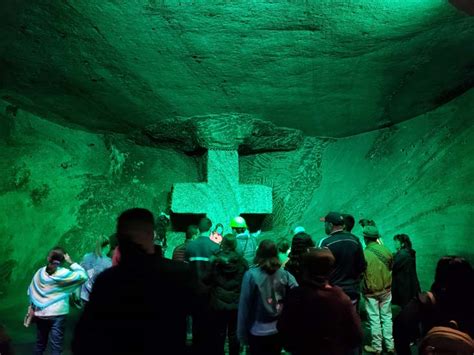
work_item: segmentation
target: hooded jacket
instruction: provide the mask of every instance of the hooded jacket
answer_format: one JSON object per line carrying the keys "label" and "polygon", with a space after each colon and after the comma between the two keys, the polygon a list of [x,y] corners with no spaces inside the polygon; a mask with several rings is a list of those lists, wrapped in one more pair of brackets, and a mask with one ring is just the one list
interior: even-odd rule
{"label": "hooded jacket", "polygon": [[243,279],[238,312],[238,325],[237,334],[240,340],[245,343],[247,342],[250,334],[269,332],[265,335],[271,335],[277,333],[276,323],[281,313],[284,301],[286,297],[288,290],[298,286],[294,277],[288,272],[280,268],[272,274],[269,274],[260,267],[253,267],[246,272]]}
{"label": "hooded jacket", "polygon": [[224,310],[236,310],[238,306],[243,276],[248,267],[247,261],[238,253],[234,251],[222,251],[224,250],[218,252],[215,256],[211,258],[211,282],[211,307],[215,310],[219,311]]}

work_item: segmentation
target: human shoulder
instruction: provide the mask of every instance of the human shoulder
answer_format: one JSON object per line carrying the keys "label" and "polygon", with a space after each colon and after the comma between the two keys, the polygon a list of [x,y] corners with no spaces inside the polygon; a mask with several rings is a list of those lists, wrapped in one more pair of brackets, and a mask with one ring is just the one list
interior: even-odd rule
{"label": "human shoulder", "polygon": [[165,270],[169,270],[170,272],[179,273],[188,273],[190,270],[189,264],[184,262],[170,259],[166,258],[161,258],[157,261],[158,265],[162,266]]}
{"label": "human shoulder", "polygon": [[349,305],[352,306],[352,304],[351,300],[347,294],[343,291],[343,289],[337,286],[331,286],[331,293],[335,296],[333,297],[338,298],[342,301],[341,302]]}
{"label": "human shoulder", "polygon": [[109,290],[111,286],[121,283],[122,276],[121,267],[119,266],[114,266],[104,270],[104,271],[97,275],[97,277],[94,281],[93,291],[94,290],[98,289],[106,291]]}
{"label": "human shoulder", "polygon": [[360,242],[358,238],[350,233],[344,232],[345,231],[341,231],[332,234],[325,239],[321,246],[328,247],[330,247],[338,245],[342,243],[351,244],[355,246],[360,246]]}

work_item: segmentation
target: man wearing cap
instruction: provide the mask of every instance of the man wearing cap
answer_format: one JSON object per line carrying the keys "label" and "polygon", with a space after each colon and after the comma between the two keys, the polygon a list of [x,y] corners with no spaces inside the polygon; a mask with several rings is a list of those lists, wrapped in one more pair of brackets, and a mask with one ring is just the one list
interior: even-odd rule
{"label": "man wearing cap", "polygon": [[372,225],[368,225],[363,228],[363,234],[366,247],[364,252],[367,263],[367,268],[364,273],[363,278],[362,289],[372,337],[372,341],[371,345],[365,345],[364,350],[369,353],[378,354],[382,354],[382,341],[388,353],[394,353],[394,342],[392,332],[391,293],[391,284],[392,280],[391,271],[393,262],[393,258],[389,249],[376,242],[380,237],[377,227]]}
{"label": "man wearing cap", "polygon": [[361,275],[365,271],[366,265],[362,246],[357,237],[344,230],[344,217],[339,213],[335,212],[331,212],[319,220],[325,223],[325,232],[329,235],[320,242],[319,247],[326,247],[331,250],[336,260],[334,270],[330,277],[330,284],[334,286],[338,286],[342,288],[344,292],[348,295],[354,305],[357,305],[359,298],[359,287]]}

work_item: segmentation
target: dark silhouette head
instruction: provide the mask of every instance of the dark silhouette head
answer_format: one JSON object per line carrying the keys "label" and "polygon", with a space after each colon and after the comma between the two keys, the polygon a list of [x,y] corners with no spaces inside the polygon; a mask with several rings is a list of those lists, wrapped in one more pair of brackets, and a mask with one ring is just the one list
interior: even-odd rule
{"label": "dark silhouette head", "polygon": [[435,279],[431,289],[436,293],[437,296],[448,298],[452,301],[458,298],[462,298],[462,295],[468,295],[468,297],[472,297],[472,293],[474,285],[474,276],[472,267],[468,261],[463,258],[454,256],[445,256],[438,261],[435,274]]}
{"label": "dark silhouette head", "polygon": [[302,255],[302,259],[303,277],[304,281],[307,282],[319,285],[325,284],[332,272],[334,268],[335,262],[335,258],[331,251],[327,248],[310,248],[307,252]]}
{"label": "dark silhouette head", "polygon": [[199,233],[198,227],[195,225],[189,225],[186,231],[185,238],[187,240],[191,240],[195,238]]}
{"label": "dark silhouette head", "polygon": [[64,262],[66,253],[64,249],[58,246],[57,246],[50,250],[48,254],[47,261],[48,263],[46,267],[46,272],[51,275],[55,273],[58,267]]}
{"label": "dark silhouette head", "polygon": [[367,226],[376,226],[376,225],[375,221],[367,219],[362,219],[360,220],[359,221],[359,225],[363,228]]}
{"label": "dark silhouette head", "polygon": [[314,247],[314,243],[310,235],[304,232],[303,232],[296,234],[292,239],[290,258],[295,259],[293,258],[298,258],[308,250],[309,248]]}
{"label": "dark silhouette head", "polygon": [[209,218],[205,217],[199,221],[198,228],[200,233],[202,233],[209,232],[212,226],[212,222]]}
{"label": "dark silhouette head", "polygon": [[224,235],[220,246],[222,251],[232,252],[236,250],[237,246],[237,241],[235,236],[231,233]]}
{"label": "dark silhouette head", "polygon": [[275,273],[281,266],[281,263],[278,256],[278,250],[276,245],[273,241],[269,240],[262,240],[259,245],[256,252],[256,256],[254,262],[266,272],[266,273],[271,274]]}
{"label": "dark silhouette head", "polygon": [[321,217],[320,220],[321,222],[325,222],[325,233],[329,235],[330,234],[335,233],[335,232],[344,230],[344,220],[343,215],[337,212],[329,212],[325,217]]}
{"label": "dark silhouette head", "polygon": [[118,217],[117,224],[117,237],[122,255],[125,255],[127,249],[133,245],[139,247],[148,254],[153,254],[155,249],[153,241],[154,239],[154,227],[155,227],[153,214],[149,210],[141,208],[134,208],[125,211]]}
{"label": "dark silhouette head", "polygon": [[290,244],[287,239],[281,238],[283,239],[279,239],[279,240],[277,243],[277,247],[279,252],[282,253],[287,253],[290,248]]}
{"label": "dark silhouette head", "polygon": [[410,239],[408,235],[404,234],[398,234],[394,236],[394,241],[398,241],[400,244],[400,249],[405,249],[412,250],[412,244]]}
{"label": "dark silhouette head", "polygon": [[342,214],[344,221],[344,230],[348,231],[346,232],[351,232],[355,224],[355,220],[353,216],[349,214]]}

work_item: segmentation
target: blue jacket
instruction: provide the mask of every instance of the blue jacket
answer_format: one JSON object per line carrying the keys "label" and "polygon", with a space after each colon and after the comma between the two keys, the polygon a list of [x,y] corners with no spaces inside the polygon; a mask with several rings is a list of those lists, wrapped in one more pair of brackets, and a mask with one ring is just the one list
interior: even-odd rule
{"label": "blue jacket", "polygon": [[298,285],[294,277],[288,272],[281,268],[271,275],[267,273],[259,267],[253,267],[245,273],[242,283],[238,314],[238,326],[237,333],[238,337],[243,343],[247,343],[252,329],[259,331],[266,332],[270,335],[277,333],[276,326],[276,322],[281,313],[284,300],[287,294],[288,290]]}

